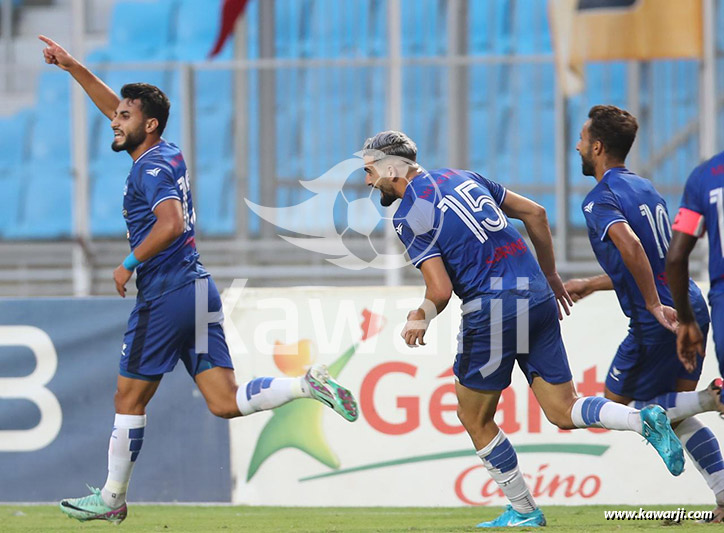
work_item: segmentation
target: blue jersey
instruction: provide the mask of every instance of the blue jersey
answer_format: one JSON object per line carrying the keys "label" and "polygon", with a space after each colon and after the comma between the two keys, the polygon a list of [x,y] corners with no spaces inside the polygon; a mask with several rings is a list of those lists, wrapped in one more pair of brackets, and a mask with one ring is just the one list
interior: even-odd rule
{"label": "blue jersey", "polygon": [[[724,151],[702,164],[692,172],[686,183],[681,203],[681,207],[703,216],[704,222],[704,228],[708,234],[709,250],[709,272],[711,284],[711,292],[724,292]],[[701,236],[701,231],[691,233],[699,233],[694,236]]]}
{"label": "blue jersey", "polygon": [[209,275],[199,261],[194,238],[195,217],[189,184],[188,172],[180,148],[163,140],[143,154],[134,162],[126,181],[124,192],[123,213],[126,222],[131,250],[135,249],[147,236],[156,221],[153,211],[163,201],[173,199],[181,202],[185,227],[184,233],[167,248],[138,267],[136,282],[140,299],[149,300],[157,297],[194,280]]}
{"label": "blue jersey", "polygon": [[[622,310],[630,319],[630,331],[639,342],[657,342],[671,335],[646,308],[644,299],[633,277],[625,265],[620,253],[608,235],[609,227],[618,222],[624,222],[628,224],[641,242],[652,269],[660,302],[665,305],[673,306],[673,301],[665,273],[665,258],[671,236],[671,227],[666,202],[655,189],[649,180],[640,177],[623,168],[614,168],[607,171],[600,182],[585,197],[582,207],[588,230],[588,235],[596,257],[605,272],[611,279]],[[689,295],[698,318],[708,323],[708,310],[698,287],[690,280]]]}
{"label": "blue jersey", "polygon": [[528,299],[530,307],[552,298],[553,294],[536,260],[521,235],[510,223],[500,207],[504,202],[506,191],[504,187],[473,172],[463,170],[439,169],[421,174],[411,180],[400,203],[393,220],[396,232],[405,246],[413,264],[419,268],[424,261],[433,257],[441,257],[452,283],[455,294],[462,300],[464,314],[472,313],[468,320],[474,323],[489,316],[488,300],[509,297]]}

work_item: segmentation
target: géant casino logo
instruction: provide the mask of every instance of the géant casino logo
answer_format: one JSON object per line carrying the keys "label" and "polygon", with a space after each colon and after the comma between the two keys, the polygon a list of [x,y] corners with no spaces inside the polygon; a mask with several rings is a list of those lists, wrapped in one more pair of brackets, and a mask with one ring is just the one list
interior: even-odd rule
{"label": "g\u00e9ant casino logo", "polygon": [[[322,421],[326,408],[318,402],[297,401],[289,403],[275,410],[259,435],[247,471],[247,483],[255,476],[264,462],[283,449],[296,448],[330,469],[298,480],[302,482],[372,470],[393,468],[402,465],[470,456],[477,463],[466,467],[456,476],[450,488],[461,502],[470,505],[498,504],[504,497],[493,480],[488,477],[483,465],[477,462],[472,446],[465,449],[441,451],[437,453],[393,458],[383,461],[354,465],[342,465],[333,444],[323,430]],[[419,395],[399,395],[393,399],[399,415],[392,421],[375,401],[378,389],[387,378],[416,380],[419,367],[407,362],[389,361],[375,365],[366,372],[357,395],[363,420],[375,431],[382,435],[391,437],[405,435],[419,428],[425,415],[433,428],[442,435],[457,435],[465,431],[455,416],[456,404],[452,367],[447,367],[435,377],[441,381],[426,401]],[[534,497],[591,498],[600,492],[602,480],[598,475],[578,471],[567,474],[556,473],[544,459],[532,472],[524,473]],[[512,386],[502,392],[497,418],[500,427],[508,435],[519,433],[540,434],[544,423],[541,409],[530,389],[526,398],[520,398]],[[273,357],[276,367],[286,376],[301,376],[316,359],[315,343],[307,338],[290,344],[275,343]],[[378,334],[388,322],[385,317],[365,309],[362,314],[361,335],[329,366],[330,374],[337,379],[362,344]],[[550,454],[570,454],[600,457],[609,449],[607,444],[554,443],[516,444],[518,454],[535,453],[550,458]],[[576,387],[581,395],[595,395],[603,392],[603,383],[596,379],[596,367],[592,366],[584,371]],[[527,417],[519,417],[518,404],[527,401]],[[608,430],[591,428],[577,431],[604,432]]]}

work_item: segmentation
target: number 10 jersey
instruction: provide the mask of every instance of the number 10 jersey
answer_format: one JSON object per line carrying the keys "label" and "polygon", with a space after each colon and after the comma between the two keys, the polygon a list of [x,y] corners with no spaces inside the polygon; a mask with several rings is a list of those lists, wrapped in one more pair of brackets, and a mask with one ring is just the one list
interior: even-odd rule
{"label": "number 10 jersey", "polygon": [[[630,332],[639,342],[648,343],[663,342],[672,336],[646,308],[644,299],[633,277],[625,265],[620,253],[608,235],[609,229],[618,222],[627,223],[640,241],[651,267],[660,301],[663,305],[674,306],[665,271],[665,259],[671,237],[671,227],[666,202],[648,179],[642,178],[622,167],[608,169],[603,177],[584,199],[582,207],[588,230],[588,235],[598,262],[611,279],[622,310],[630,319]],[[708,309],[699,288],[690,280],[689,295],[698,320],[708,322]]]}

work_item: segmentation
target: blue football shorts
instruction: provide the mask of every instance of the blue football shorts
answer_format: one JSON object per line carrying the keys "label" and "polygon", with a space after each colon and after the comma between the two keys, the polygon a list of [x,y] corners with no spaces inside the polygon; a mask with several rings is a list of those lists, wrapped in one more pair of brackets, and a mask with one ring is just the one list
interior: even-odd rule
{"label": "blue football shorts", "polygon": [[[126,377],[158,382],[164,374],[173,370],[180,358],[192,378],[203,371],[214,367],[233,368],[222,325],[223,320],[221,298],[211,277],[205,277],[182,286],[150,301],[138,300],[129,318],[128,327],[124,337],[120,363],[120,374]],[[200,325],[207,333],[207,349],[202,353],[197,353],[196,330],[196,297],[197,283],[206,285],[208,296],[208,307],[201,311],[206,314],[200,319]],[[211,323],[209,317],[215,313]]]}
{"label": "blue football shorts", "polygon": [[[682,379],[698,381],[701,375],[703,358],[699,355],[699,363],[693,372],[687,372],[679,360],[677,354],[675,334],[671,333],[667,340],[657,343],[644,343],[637,341],[633,334],[629,333],[619,347],[609,369],[605,383],[610,392],[637,400],[648,400],[660,395],[676,391],[677,380]],[[709,325],[708,321],[698,323],[703,333],[705,348]]]}
{"label": "blue football shorts", "polygon": [[[465,387],[477,390],[502,390],[510,385],[515,360],[530,384],[537,375],[550,384],[568,383],[572,378],[560,330],[557,301],[552,297],[532,307],[525,312],[519,312],[517,306],[518,299],[511,298],[490,301],[492,306],[499,306],[503,309],[491,309],[479,314],[483,318],[472,321],[463,318],[463,326],[458,337],[458,350],[453,369],[458,380]],[[494,316],[507,317],[496,321]]]}

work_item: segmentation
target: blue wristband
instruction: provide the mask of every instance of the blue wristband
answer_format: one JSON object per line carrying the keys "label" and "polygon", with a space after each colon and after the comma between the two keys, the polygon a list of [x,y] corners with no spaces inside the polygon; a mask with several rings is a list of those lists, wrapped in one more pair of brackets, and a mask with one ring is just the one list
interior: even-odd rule
{"label": "blue wristband", "polygon": [[135,256],[134,252],[131,252],[124,260],[122,264],[126,269],[130,271],[134,271],[138,265],[142,264]]}

